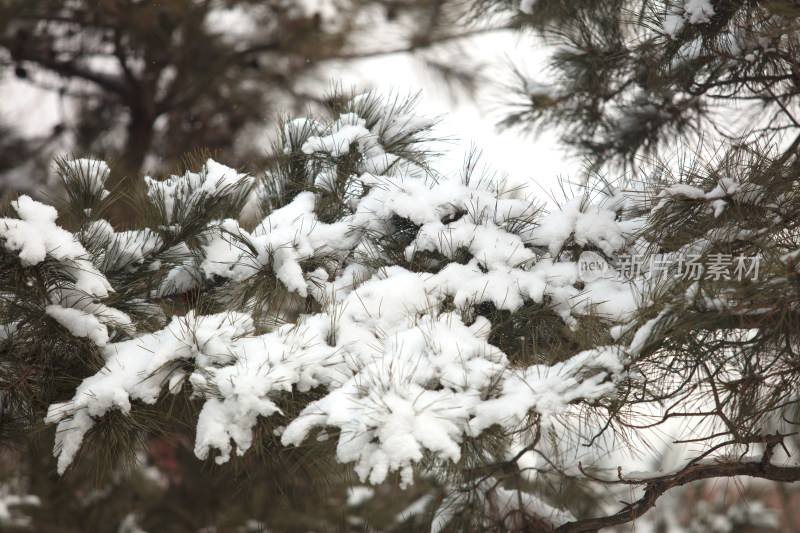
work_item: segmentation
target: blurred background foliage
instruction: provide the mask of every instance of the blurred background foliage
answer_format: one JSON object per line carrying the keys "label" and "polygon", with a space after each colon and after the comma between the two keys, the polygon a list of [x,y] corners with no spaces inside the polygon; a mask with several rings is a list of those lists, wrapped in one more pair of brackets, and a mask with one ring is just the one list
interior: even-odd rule
{"label": "blurred background foliage", "polygon": [[[267,143],[265,127],[276,123],[280,113],[302,114],[325,103],[329,73],[348,69],[350,62],[364,58],[401,53],[415,54],[423,65],[453,87],[470,90],[478,84],[478,70],[460,47],[461,39],[492,28],[465,24],[466,3],[459,0],[248,0],[93,0],[89,1],[3,0],[0,4],[0,90],[41,91],[57,96],[61,115],[53,125],[30,134],[37,113],[0,118],[0,191],[37,192],[52,174],[53,153],[105,155],[112,163],[112,184],[127,195],[141,172],[163,173],[177,167],[183,155],[200,147],[210,150],[218,161],[253,172],[265,168]],[[118,225],[127,225],[135,215],[121,201],[114,207]]]}

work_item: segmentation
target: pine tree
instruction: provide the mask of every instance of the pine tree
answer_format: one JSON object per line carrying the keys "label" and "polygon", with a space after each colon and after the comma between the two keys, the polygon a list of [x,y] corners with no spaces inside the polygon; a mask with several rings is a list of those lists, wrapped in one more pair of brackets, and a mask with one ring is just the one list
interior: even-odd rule
{"label": "pine tree", "polygon": [[[160,181],[149,178],[136,206],[149,222],[138,229],[118,233],[102,217],[108,166],[93,160],[64,161],[59,167],[70,198],[59,212],[22,195],[8,205],[2,224],[4,268],[4,429],[23,438],[42,420],[55,428],[55,451],[60,475],[79,457],[107,472],[126,458],[134,462],[142,441],[153,434],[180,435],[176,422],[194,425],[194,455],[220,464],[276,454],[285,446],[308,458],[322,453],[306,442],[331,441],[337,461],[350,465],[361,481],[376,484],[395,478],[402,488],[413,484],[416,471],[430,489],[420,497],[442,503],[436,521],[456,527],[454,509],[477,508],[468,518],[472,527],[541,523],[554,509],[533,496],[504,487],[509,454],[531,449],[547,434],[557,435],[557,415],[583,397],[600,410],[623,368],[618,350],[594,347],[612,341],[608,329],[618,311],[587,299],[578,304],[572,240],[614,253],[624,244],[612,210],[576,201],[553,219],[544,218],[537,204],[476,171],[476,160],[468,160],[460,176],[446,178],[431,171],[426,133],[434,122],[412,114],[412,103],[364,95],[336,100],[329,118],[285,121],[270,170],[259,181],[207,159],[194,171]],[[231,218],[255,197],[262,213],[255,228]],[[602,287],[631,301],[625,282]]]}
{"label": "pine tree", "polygon": [[797,56],[797,6],[787,1],[671,1],[561,2],[538,0],[518,2],[487,2],[481,8],[513,11],[513,25],[536,30],[553,49],[548,80],[521,76],[519,108],[507,117],[504,124],[527,126],[550,124],[563,126],[562,140],[579,154],[586,156],[593,169],[605,164],[622,165],[636,163],[643,154],[667,154],[682,146],[693,148],[702,140],[726,140],[731,145],[749,143],[761,146],[786,139],[781,152],[792,155],[798,146],[796,111],[791,104],[798,91]]}
{"label": "pine tree", "polygon": [[[52,133],[42,131],[41,138],[21,142],[13,135],[3,135],[0,169],[8,169],[7,176],[25,172],[25,179],[15,179],[16,186],[33,192],[42,180],[34,170],[46,172],[54,153],[105,154],[112,169],[109,188],[115,192],[121,180],[134,181],[146,166],[150,172],[165,172],[179,164],[182,156],[200,146],[211,151],[222,162],[246,161],[252,171],[264,169],[262,132],[285,108],[300,112],[308,105],[319,105],[328,84],[329,69],[368,56],[396,53],[416,53],[422,64],[469,89],[478,79],[470,65],[454,67],[443,61],[441,46],[458,47],[459,39],[475,30],[455,24],[464,14],[458,2],[442,0],[432,1],[388,2],[369,0],[325,1],[266,1],[239,0],[220,2],[184,0],[165,2],[122,0],[55,2],[48,0],[7,0],[0,5],[0,72],[4,77],[56,95],[62,110]],[[117,203],[123,223],[136,216],[122,201]],[[4,117],[3,126],[14,133],[17,129]]]}
{"label": "pine tree", "polygon": [[[595,523],[608,526],[641,515],[669,487],[711,477],[744,475],[796,482],[797,447],[798,397],[798,247],[797,202],[800,130],[796,117],[800,75],[797,68],[800,12],[795,3],[778,1],[751,2],[699,1],[537,2],[478,2],[482,9],[509,12],[516,26],[533,29],[553,47],[548,78],[532,78],[518,71],[517,102],[503,124],[527,129],[558,126],[564,143],[587,162],[584,183],[594,183],[609,175],[636,200],[638,210],[647,215],[629,259],[642,270],[626,272],[648,277],[636,320],[624,327],[619,340],[628,346],[629,361],[644,381],[632,388],[625,403],[649,415],[650,420],[626,425],[633,430],[649,424],[688,427],[679,438],[701,450],[680,472],[648,483],[633,478],[616,482],[648,488],[643,498],[613,517]],[[703,461],[719,453],[727,458],[712,466]],[[796,528],[788,516],[787,505],[784,528]],[[758,460],[743,460],[751,452]]]}
{"label": "pine tree", "polygon": [[[795,144],[744,143],[740,137],[709,159],[678,166],[651,160],[617,182],[592,176],[580,193],[552,210],[483,171],[473,153],[459,173],[435,173],[428,134],[434,121],[414,115],[413,102],[362,94],[331,97],[327,115],[282,121],[268,171],[253,177],[198,154],[184,170],[162,180],[147,177],[134,205],[143,216],[137,228],[118,232],[103,218],[109,167],[97,159],[64,160],[58,166],[69,198],[57,210],[23,195],[7,201],[0,219],[0,338],[3,439],[33,456],[53,443],[54,469],[68,481],[93,466],[105,492],[93,496],[85,485],[69,496],[109,518],[110,528],[195,531],[201,527],[299,530],[371,526],[381,529],[590,532],[631,522],[662,501],[666,491],[695,481],[746,476],[786,483],[800,480],[797,453],[799,251],[797,164]],[[609,145],[610,121],[570,83],[595,72],[598,80],[624,77],[608,69],[584,67],[556,88],[527,83],[531,116],[575,107],[574,128],[589,127],[593,170],[626,160],[668,144],[624,135]],[[653,22],[624,5],[588,2],[577,7],[524,1],[518,20],[568,38],[606,32],[646,37]],[[191,451],[222,490],[197,516],[179,517],[180,503],[157,513],[155,490],[118,482],[126,464],[135,480],[156,479],[165,495],[189,473],[175,468]],[[671,32],[656,32],[648,58],[669,49],[662,40],[686,39],[731,9],[727,25],[770,5],[691,2],[662,10]],[[693,454],[667,473],[638,474],[615,462],[623,452],[654,450],[654,428],[671,425]],[[325,479],[333,479],[330,499],[317,497],[315,512],[267,513],[257,505],[272,497],[292,507]],[[632,130],[665,136],[671,130],[643,117],[651,104],[621,96]],[[392,487],[405,489],[406,503],[331,513],[348,485],[352,503],[374,491],[377,503],[402,501]],[[246,477],[255,505],[236,503],[229,493],[237,475]],[[770,528],[775,516],[739,513],[736,524]],[[761,53],[793,49],[795,33],[787,32]],[[11,503],[37,505],[21,486]],[[132,492],[146,502],[140,509],[117,498]],[[788,88],[771,106],[791,110]],[[55,497],[32,490],[43,509]],[[155,477],[138,463],[145,459],[159,468]],[[595,81],[596,100],[610,95]]]}

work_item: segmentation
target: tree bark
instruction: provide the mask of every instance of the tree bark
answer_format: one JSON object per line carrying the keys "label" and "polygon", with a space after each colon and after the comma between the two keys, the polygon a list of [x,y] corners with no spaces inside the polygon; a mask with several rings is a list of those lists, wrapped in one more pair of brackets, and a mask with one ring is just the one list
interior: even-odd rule
{"label": "tree bark", "polygon": [[126,139],[118,159],[112,168],[107,188],[113,192],[115,197],[112,201],[109,211],[112,223],[116,229],[132,227],[137,222],[139,214],[132,206],[132,199],[136,190],[141,184],[141,171],[146,157],[152,145],[154,130],[155,114],[151,112],[144,106],[129,106],[130,114],[127,130]]}

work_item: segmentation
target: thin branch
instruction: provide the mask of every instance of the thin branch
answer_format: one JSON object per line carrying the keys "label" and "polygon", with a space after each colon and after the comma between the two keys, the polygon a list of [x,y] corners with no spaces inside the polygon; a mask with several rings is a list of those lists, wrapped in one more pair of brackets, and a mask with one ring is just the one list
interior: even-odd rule
{"label": "thin branch", "polygon": [[355,59],[362,59],[381,56],[413,52],[421,48],[426,48],[433,45],[466,38],[486,33],[491,33],[509,29],[501,25],[500,27],[490,27],[478,29],[457,33],[449,34],[437,37],[428,37],[422,44],[414,42],[408,46],[393,49],[375,50],[369,50],[361,52],[355,52],[345,53],[336,56],[330,59],[350,60]]}
{"label": "thin branch", "polygon": [[687,467],[676,473],[653,478],[639,479],[627,479],[620,476],[620,480],[604,480],[592,478],[607,484],[619,484],[645,486],[645,493],[640,499],[630,504],[616,514],[601,517],[584,519],[566,523],[555,529],[554,533],[584,533],[595,532],[602,528],[615,526],[630,522],[641,516],[656,505],[657,500],[670,489],[696,481],[708,479],[747,476],[781,482],[791,482],[800,481],[800,467],[784,467],[773,465],[771,460],[775,446],[782,444],[787,435],[776,434],[753,437],[752,441],[766,445],[761,461],[734,461],[718,460],[697,465],[695,459]]}

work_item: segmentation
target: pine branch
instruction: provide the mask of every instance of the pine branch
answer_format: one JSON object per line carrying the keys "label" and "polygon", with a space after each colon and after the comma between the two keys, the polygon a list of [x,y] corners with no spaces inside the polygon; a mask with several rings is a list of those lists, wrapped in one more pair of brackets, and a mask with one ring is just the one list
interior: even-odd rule
{"label": "pine branch", "polygon": [[615,485],[619,484],[645,487],[645,493],[641,498],[630,504],[616,514],[603,517],[583,519],[563,524],[554,529],[554,533],[587,533],[596,532],[600,529],[624,524],[633,521],[655,506],[659,498],[671,489],[696,481],[711,479],[745,476],[785,483],[800,481],[800,467],[784,467],[773,465],[771,461],[776,446],[783,445],[785,438],[791,435],[774,434],[752,437],[744,442],[762,444],[766,447],[761,459],[757,461],[725,461],[717,459],[712,462],[699,464],[696,459],[678,473],[650,478],[623,478],[621,474],[618,480],[604,480],[592,478],[605,484]]}

